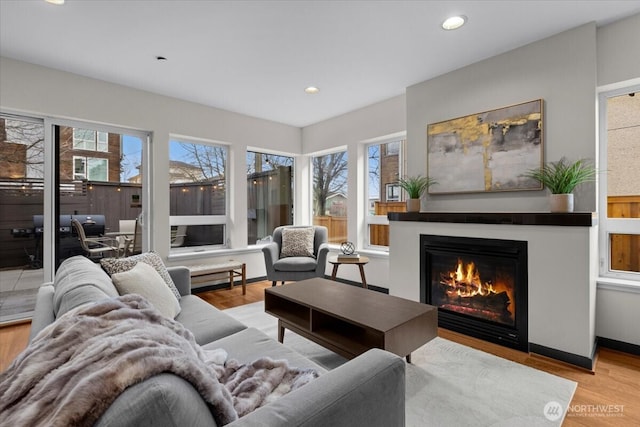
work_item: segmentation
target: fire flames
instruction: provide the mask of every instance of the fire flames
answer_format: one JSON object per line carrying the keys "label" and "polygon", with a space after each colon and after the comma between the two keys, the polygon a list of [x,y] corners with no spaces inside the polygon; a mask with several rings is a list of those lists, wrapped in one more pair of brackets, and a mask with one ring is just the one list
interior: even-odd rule
{"label": "fire flames", "polygon": [[491,282],[482,282],[480,275],[473,262],[469,262],[465,267],[461,259],[458,259],[457,267],[455,271],[448,273],[448,277],[442,277],[441,284],[448,286],[447,293],[450,297],[455,296],[466,298],[473,297],[477,295],[484,296],[497,293]]}
{"label": "fire flames", "polygon": [[450,271],[439,272],[439,296],[435,300],[436,305],[444,309],[513,326],[515,317],[515,308],[513,276],[501,270],[494,272],[492,279],[483,281],[474,261],[465,264],[459,257],[456,266]]}

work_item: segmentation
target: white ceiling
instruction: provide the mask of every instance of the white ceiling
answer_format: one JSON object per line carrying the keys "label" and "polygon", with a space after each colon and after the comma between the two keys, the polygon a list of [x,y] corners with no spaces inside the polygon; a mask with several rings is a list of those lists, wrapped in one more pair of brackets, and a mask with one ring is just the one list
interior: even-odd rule
{"label": "white ceiling", "polygon": [[[591,21],[601,25],[640,12],[640,1],[570,1],[566,0],[528,1],[154,1],[67,0],[63,6],[55,6],[40,0],[0,0],[0,55],[261,118],[301,127],[404,93],[405,87]],[[468,24],[456,31],[443,31],[440,23],[451,14],[465,14],[468,18]],[[315,95],[304,94],[304,87],[315,85],[322,91]],[[157,55],[168,57],[168,62],[157,62]]]}

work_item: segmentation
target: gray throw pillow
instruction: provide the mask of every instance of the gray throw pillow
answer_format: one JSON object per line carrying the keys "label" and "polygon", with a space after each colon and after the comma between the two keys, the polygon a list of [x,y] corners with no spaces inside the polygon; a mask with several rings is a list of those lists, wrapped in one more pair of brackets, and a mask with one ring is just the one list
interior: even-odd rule
{"label": "gray throw pillow", "polygon": [[299,228],[286,228],[282,230],[282,246],[280,256],[281,258],[290,257],[314,257],[314,239],[315,231],[313,227],[303,227]]}

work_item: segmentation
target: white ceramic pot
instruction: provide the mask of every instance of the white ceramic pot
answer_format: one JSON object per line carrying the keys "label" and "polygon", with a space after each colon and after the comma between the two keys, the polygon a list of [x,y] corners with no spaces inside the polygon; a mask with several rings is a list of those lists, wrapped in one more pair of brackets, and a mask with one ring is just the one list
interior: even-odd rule
{"label": "white ceramic pot", "polygon": [[573,212],[574,208],[574,195],[570,193],[571,194],[551,194],[549,199],[550,211],[558,213],[564,213]]}
{"label": "white ceramic pot", "polygon": [[406,200],[407,212],[419,212],[420,210],[420,199],[408,199]]}

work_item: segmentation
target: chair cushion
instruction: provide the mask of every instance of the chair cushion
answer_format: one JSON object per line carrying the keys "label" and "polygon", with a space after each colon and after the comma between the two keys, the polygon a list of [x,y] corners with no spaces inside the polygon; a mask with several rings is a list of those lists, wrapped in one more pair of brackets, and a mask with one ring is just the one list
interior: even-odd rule
{"label": "chair cushion", "polygon": [[290,257],[314,257],[314,239],[315,231],[313,227],[296,227],[294,228],[284,228],[282,231],[282,244],[280,256],[281,258]]}
{"label": "chair cushion", "polygon": [[276,271],[295,272],[299,272],[314,271],[317,266],[317,262],[315,258],[305,257],[289,257],[285,258],[282,258],[273,263],[273,267]]}
{"label": "chair cushion", "polygon": [[100,261],[102,268],[110,275],[131,270],[140,261],[153,266],[179,301],[181,299],[181,295],[170,276],[160,256],[154,252],[148,252],[124,258],[105,258]]}
{"label": "chair cushion", "polygon": [[173,319],[180,313],[181,308],[178,300],[165,283],[162,278],[153,267],[143,262],[138,262],[135,267],[128,271],[114,274],[110,277],[121,295],[128,294],[137,294],[144,297],[164,316]]}

